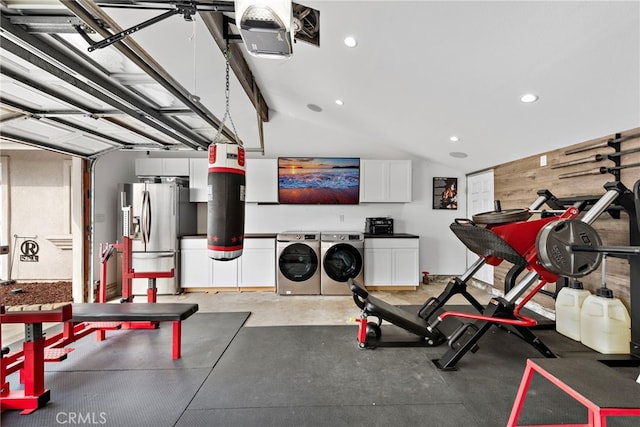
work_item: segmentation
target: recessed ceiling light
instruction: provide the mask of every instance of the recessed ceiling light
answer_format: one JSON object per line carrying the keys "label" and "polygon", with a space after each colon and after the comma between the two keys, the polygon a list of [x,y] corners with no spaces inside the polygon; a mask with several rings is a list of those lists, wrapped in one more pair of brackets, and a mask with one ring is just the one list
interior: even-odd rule
{"label": "recessed ceiling light", "polygon": [[357,40],[352,36],[347,36],[344,40],[345,45],[352,48],[356,46],[357,44]]}
{"label": "recessed ceiling light", "polygon": [[533,94],[525,94],[520,98],[522,103],[532,103],[538,100],[539,98],[537,95]]}
{"label": "recessed ceiling light", "polygon": [[341,99],[336,99],[335,102],[336,104],[341,106],[345,104],[344,103]]}
{"label": "recessed ceiling light", "polygon": [[467,156],[467,154],[463,152],[451,152],[448,154],[452,157],[457,158],[466,158]]}
{"label": "recessed ceiling light", "polygon": [[460,140],[460,138],[456,136],[452,136],[448,139],[452,142],[459,142]]}
{"label": "recessed ceiling light", "polygon": [[307,104],[307,108],[308,108],[312,111],[317,112],[321,112],[322,110],[323,109],[319,106],[315,104]]}

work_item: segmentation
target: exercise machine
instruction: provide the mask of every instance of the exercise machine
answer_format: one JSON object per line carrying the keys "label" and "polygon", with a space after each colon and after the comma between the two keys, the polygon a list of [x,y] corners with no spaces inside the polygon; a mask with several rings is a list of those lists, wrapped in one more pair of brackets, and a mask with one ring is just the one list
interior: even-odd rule
{"label": "exercise machine", "polygon": [[[380,324],[366,321],[369,316],[376,316],[421,337],[428,345],[437,345],[447,340],[450,349],[439,359],[433,361],[439,369],[454,369],[458,361],[469,351],[477,351],[477,341],[494,325],[508,328],[539,351],[545,357],[557,357],[530,329],[537,324],[535,320],[520,313],[524,306],[546,284],[556,282],[562,277],[583,277],[597,268],[601,253],[597,250],[585,250],[579,246],[595,248],[600,247],[589,226],[615,202],[630,213],[630,221],[638,223],[636,210],[638,182],[632,194],[620,181],[605,184],[605,194],[600,197],[578,200],[558,216],[556,212],[551,216],[542,215],[541,219],[528,221],[516,216],[516,212],[492,212],[480,216],[481,221],[486,219],[484,226],[479,226],[474,221],[457,220],[449,227],[466,246],[481,257],[458,279],[464,285],[483,264],[498,265],[504,260],[512,263],[518,271],[530,270],[519,282],[512,278],[514,283],[503,297],[493,298],[486,307],[480,308],[473,304],[480,314],[445,311],[441,308],[450,295],[445,294],[426,304],[417,314],[413,314],[366,294],[364,288],[350,284],[356,304],[363,310],[359,325],[358,340],[361,348],[376,347],[381,337]],[[553,208],[561,205],[558,199],[541,196],[528,211],[532,211],[546,202]],[[469,319],[473,323],[461,323],[452,334],[445,322],[451,319]],[[580,220],[575,220],[582,209],[584,213]],[[637,334],[632,331],[632,347]],[[639,225],[635,224],[631,234],[637,231]]]}
{"label": "exercise machine", "polygon": [[[456,294],[462,295],[477,312],[481,313],[486,309],[467,290],[467,283],[479,269],[486,264],[497,266],[505,259],[519,266],[526,266],[526,260],[500,238],[499,234],[512,237],[513,244],[522,250],[528,249],[534,243],[536,230],[560,213],[570,216],[577,216],[578,207],[560,210],[555,196],[549,190],[539,190],[537,199],[526,209],[502,210],[497,202],[495,212],[487,212],[473,216],[474,220],[483,223],[483,227],[468,228],[467,226],[476,224],[468,220],[457,220],[451,227],[455,234],[470,236],[465,239],[479,257],[462,276],[452,278],[439,296],[430,298],[414,313],[387,303],[369,294],[362,285],[353,280],[348,281],[355,303],[362,311],[361,317],[355,320],[359,323],[358,340],[360,348],[368,348],[411,345],[434,346],[443,343],[460,329],[463,323],[451,318],[435,327],[432,324],[443,311],[443,305]],[[383,319],[414,334],[417,338],[381,339],[381,326]],[[534,227],[527,223],[527,238],[515,238],[515,234],[507,225],[511,223],[524,223],[535,213],[540,213],[544,219]],[[552,210],[539,210],[546,203]],[[484,244],[487,237],[492,241],[492,245]],[[378,321],[369,321],[371,317],[375,317]],[[478,231],[472,236],[468,235],[473,231]]]}

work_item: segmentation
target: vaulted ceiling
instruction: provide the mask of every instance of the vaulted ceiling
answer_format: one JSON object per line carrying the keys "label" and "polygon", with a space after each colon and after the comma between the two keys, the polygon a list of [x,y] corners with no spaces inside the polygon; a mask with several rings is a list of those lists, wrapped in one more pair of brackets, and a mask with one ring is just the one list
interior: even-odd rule
{"label": "vaulted ceiling", "polygon": [[[640,2],[621,1],[509,1],[309,1],[299,5],[319,12],[319,45],[297,40],[290,59],[267,59],[250,56],[235,35],[233,1],[163,2],[159,1],[29,0],[3,0],[0,52],[0,129],[2,141],[37,146],[88,157],[119,149],[202,150],[217,137],[232,140],[237,136],[249,152],[259,152],[271,157],[294,155],[358,155],[393,150],[470,172],[496,164],[640,126]],[[89,45],[169,12],[165,17],[104,48],[89,50]],[[230,48],[229,113],[226,117],[224,48]],[[530,91],[541,97],[533,104],[522,104],[520,96]],[[350,34],[359,41],[355,48],[346,47],[342,40]]]}

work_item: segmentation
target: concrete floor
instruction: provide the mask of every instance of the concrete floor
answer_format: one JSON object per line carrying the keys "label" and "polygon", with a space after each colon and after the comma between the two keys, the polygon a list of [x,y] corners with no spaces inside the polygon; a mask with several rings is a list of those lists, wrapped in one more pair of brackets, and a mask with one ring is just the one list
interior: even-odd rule
{"label": "concrete floor", "polygon": [[[189,302],[199,304],[199,312],[252,312],[244,326],[280,326],[303,325],[342,325],[352,323],[354,318],[359,317],[361,311],[355,304],[351,296],[302,295],[282,296],[272,292],[231,292],[203,293],[199,292],[176,295],[158,295],[158,302]],[[444,282],[440,283],[421,284],[416,291],[375,291],[371,294],[393,305],[422,305],[428,298],[439,295],[447,284]],[[24,338],[24,327],[20,324],[2,324],[2,346],[8,345]],[[492,296],[481,289],[469,287],[470,293],[484,306]],[[456,295],[447,303],[451,305],[468,303],[463,297]],[[145,300],[145,296],[138,296],[140,302]],[[44,329],[55,325],[45,324]]]}
{"label": "concrete floor", "polygon": [[[351,319],[360,315],[360,309],[355,305],[352,296],[304,295],[281,296],[275,293],[257,292],[238,293],[234,292],[224,292],[215,294],[197,293],[192,293],[173,296],[162,296],[158,298],[158,302],[189,302],[198,303],[200,312],[221,312],[250,311],[251,315],[244,326],[279,326],[302,325],[341,325],[352,323]],[[447,283],[432,283],[428,285],[420,285],[416,291],[373,291],[373,295],[393,305],[422,305],[428,298],[439,295]],[[491,297],[484,290],[472,288],[471,292],[482,304],[486,304]],[[457,296],[450,300],[449,304],[463,304],[467,303],[464,298]]]}

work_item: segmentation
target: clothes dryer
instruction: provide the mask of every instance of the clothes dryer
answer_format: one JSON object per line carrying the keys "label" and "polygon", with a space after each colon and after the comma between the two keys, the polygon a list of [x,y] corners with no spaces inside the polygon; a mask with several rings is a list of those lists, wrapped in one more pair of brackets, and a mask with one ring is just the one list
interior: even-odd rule
{"label": "clothes dryer", "polygon": [[281,295],[320,295],[321,278],[320,253],[320,232],[284,232],[277,235],[277,292]]}
{"label": "clothes dryer", "polygon": [[321,232],[321,255],[322,263],[321,286],[321,294],[330,295],[352,295],[347,283],[349,278],[355,278],[359,283],[364,284],[364,234],[359,232]]}

